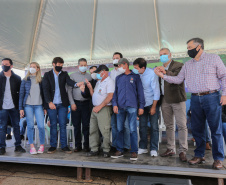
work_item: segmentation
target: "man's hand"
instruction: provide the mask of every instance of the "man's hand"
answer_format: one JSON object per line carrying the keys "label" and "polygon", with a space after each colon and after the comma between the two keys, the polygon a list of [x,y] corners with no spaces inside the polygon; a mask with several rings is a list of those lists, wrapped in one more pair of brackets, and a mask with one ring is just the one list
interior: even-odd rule
{"label": "man's hand", "polygon": [[159,69],[157,70],[163,73],[164,74],[166,74],[165,68],[163,66],[159,66],[155,68]]}
{"label": "man's hand", "polygon": [[115,106],[113,108],[114,113],[117,114],[118,114],[118,108],[119,107]]}
{"label": "man's hand", "polygon": [[44,115],[47,115],[47,110],[44,109]]}
{"label": "man's hand", "polygon": [[97,113],[103,108],[100,106],[100,105],[93,108],[93,112]]}
{"label": "man's hand", "polygon": [[144,109],[140,109],[139,108],[138,113],[139,116],[143,115],[144,111]]}
{"label": "man's hand", "polygon": [[221,96],[221,102],[220,100],[221,105],[226,105],[226,96]]}
{"label": "man's hand", "polygon": [[87,87],[90,89],[92,89],[92,86],[90,82],[86,79],[85,79]]}
{"label": "man's hand", "polygon": [[24,116],[24,110],[20,110],[20,117],[23,118]]}
{"label": "man's hand", "polygon": [[152,106],[150,110],[150,115],[154,115],[156,112],[156,107]]}
{"label": "man's hand", "polygon": [[162,78],[163,78],[163,73],[160,71],[161,70],[156,67],[154,71],[156,75]]}
{"label": "man's hand", "polygon": [[85,90],[85,85],[81,85],[80,88],[80,89],[83,93]]}
{"label": "man's hand", "polygon": [[71,107],[71,108],[72,111],[76,111],[77,109],[77,108],[76,104],[72,104]]}
{"label": "man's hand", "polygon": [[50,102],[49,104],[49,108],[53,110],[54,109],[56,109],[56,106],[52,103],[54,102]]}
{"label": "man's hand", "polygon": [[76,87],[81,87],[79,86],[84,85],[84,82],[79,82],[75,84],[78,86]]}

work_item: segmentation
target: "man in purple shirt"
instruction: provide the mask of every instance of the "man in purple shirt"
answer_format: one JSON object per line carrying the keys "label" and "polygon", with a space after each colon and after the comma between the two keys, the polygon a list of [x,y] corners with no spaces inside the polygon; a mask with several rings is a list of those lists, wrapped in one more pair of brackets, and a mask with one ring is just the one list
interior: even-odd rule
{"label": "man in purple shirt", "polygon": [[[226,69],[222,61],[218,55],[214,54],[208,54],[204,52],[204,41],[199,38],[194,38],[187,41],[188,54],[192,59],[186,62],[177,76],[171,76],[165,75],[166,73],[163,67],[158,67],[155,69],[155,73],[169,83],[178,84],[182,83],[185,78],[188,89],[192,94],[191,99],[191,110],[192,114],[191,119],[192,133],[196,143],[195,156],[188,163],[192,165],[206,162],[204,157],[205,151],[205,123],[207,119],[211,132],[212,140],[212,154],[214,159],[213,168],[216,169],[222,169],[222,161],[224,160],[223,139],[222,132],[221,109],[221,105],[226,105]],[[219,91],[221,87],[222,84],[222,97]]]}

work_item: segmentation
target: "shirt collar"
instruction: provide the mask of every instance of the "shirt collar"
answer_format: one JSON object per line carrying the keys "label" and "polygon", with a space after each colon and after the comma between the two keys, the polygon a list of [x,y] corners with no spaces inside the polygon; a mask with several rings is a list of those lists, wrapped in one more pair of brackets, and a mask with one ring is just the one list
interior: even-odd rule
{"label": "shirt collar", "polygon": [[170,62],[165,68],[163,64],[163,67],[166,69],[168,69],[171,63],[172,63],[172,58]]}
{"label": "shirt collar", "polygon": [[61,72],[61,70],[58,74],[58,75],[55,73],[54,68],[53,70],[53,74],[57,76],[59,76],[59,75]]}

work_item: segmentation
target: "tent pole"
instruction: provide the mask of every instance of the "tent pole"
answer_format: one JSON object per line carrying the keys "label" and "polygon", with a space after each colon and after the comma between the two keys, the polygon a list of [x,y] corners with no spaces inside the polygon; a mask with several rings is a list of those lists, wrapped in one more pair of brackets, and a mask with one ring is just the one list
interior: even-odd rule
{"label": "tent pole", "polygon": [[158,40],[159,50],[161,49],[160,36],[159,30],[158,17],[156,5],[156,0],[154,0],[154,5],[155,15],[156,27]]}
{"label": "tent pole", "polygon": [[36,39],[39,26],[39,24],[41,17],[42,10],[44,2],[44,0],[40,0],[40,5],[39,9],[38,16],[37,20],[34,34],[33,38],[31,51],[30,54],[29,63],[33,62],[32,61],[33,54],[34,50],[35,44]]}
{"label": "tent pole", "polygon": [[97,0],[94,0],[94,5],[93,16],[92,31],[91,41],[90,56],[90,62],[92,59],[93,46],[94,40],[94,34],[95,30],[96,18],[96,10]]}

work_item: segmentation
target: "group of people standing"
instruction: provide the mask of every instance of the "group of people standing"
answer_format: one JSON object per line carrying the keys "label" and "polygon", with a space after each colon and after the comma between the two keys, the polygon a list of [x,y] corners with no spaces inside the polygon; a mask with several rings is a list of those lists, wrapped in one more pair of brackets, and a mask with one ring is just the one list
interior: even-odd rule
{"label": "group of people standing", "polygon": [[[19,118],[26,116],[28,137],[31,154],[43,153],[45,140],[44,114],[48,114],[50,121],[50,147],[46,153],[55,153],[57,148],[57,124],[59,126],[61,149],[66,153],[73,153],[67,145],[67,134],[66,130],[68,107],[71,106],[71,121],[74,127],[75,143],[74,152],[86,151],[88,156],[95,156],[100,155],[100,148],[103,148],[103,157],[121,158],[128,149],[131,153],[130,160],[137,160],[138,156],[149,152],[148,148],[148,122],[150,122],[150,155],[154,157],[158,156],[159,132],[159,127],[158,123],[160,107],[166,127],[167,145],[166,151],[159,156],[168,157],[176,154],[174,116],[178,127],[179,149],[179,159],[183,162],[188,162],[193,165],[205,162],[205,148],[206,144],[205,133],[205,124],[207,119],[211,131],[213,155],[214,160],[213,169],[221,169],[224,158],[223,144],[222,113],[222,105],[226,105],[226,69],[220,57],[214,54],[208,54],[204,52],[204,41],[199,38],[193,38],[187,42],[188,55],[192,58],[184,64],[173,60],[169,48],[163,48],[159,51],[160,61],[164,64],[153,70],[147,67],[147,62],[142,58],[137,58],[133,63],[134,70],[130,70],[130,62],[118,52],[113,53],[113,62],[114,68],[110,74],[107,65],[91,66],[87,74],[88,68],[86,58],[78,59],[78,70],[69,76],[67,72],[61,70],[65,61],[58,56],[52,60],[53,69],[45,73],[42,79],[39,63],[32,62],[26,76],[23,80],[12,71],[13,63],[8,57],[2,60],[2,71],[0,75],[0,155],[5,154],[5,140],[8,115],[11,119],[15,138],[15,152],[26,152],[21,146],[19,127]],[[195,155],[189,162],[185,154],[188,150],[186,108],[186,97],[184,79],[188,89],[192,93],[191,102],[191,117],[192,133],[196,143]],[[37,152],[33,143],[34,123],[34,116],[39,130],[40,146]],[[139,119],[139,133],[140,139],[138,144],[137,123]],[[82,135],[85,139],[82,144]],[[112,142],[109,141],[112,134]],[[219,93],[222,88],[222,95]]]}

